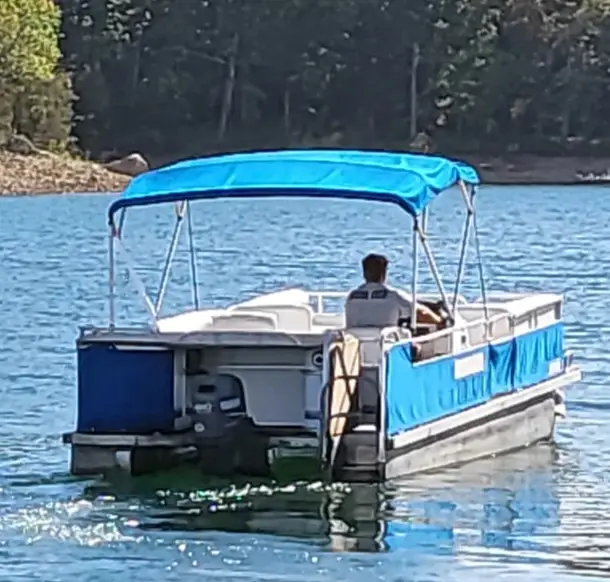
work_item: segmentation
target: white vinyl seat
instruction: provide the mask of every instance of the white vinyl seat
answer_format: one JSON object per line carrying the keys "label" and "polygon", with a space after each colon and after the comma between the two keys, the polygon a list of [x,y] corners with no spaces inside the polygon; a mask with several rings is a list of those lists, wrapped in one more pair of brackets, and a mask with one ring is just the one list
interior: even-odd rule
{"label": "white vinyl seat", "polygon": [[325,328],[335,329],[339,329],[345,327],[345,317],[343,313],[315,313],[313,316],[313,320],[312,322],[313,326]]}
{"label": "white vinyl seat", "polygon": [[201,331],[208,329],[215,312],[205,311],[191,311],[184,313],[171,316],[158,320],[158,326],[160,331],[164,333],[189,333]]}
{"label": "white vinyl seat", "polygon": [[364,327],[354,327],[343,330],[347,333],[350,334],[358,339],[360,343],[361,361],[363,366],[376,366],[380,365],[383,353],[383,348],[381,340],[384,335],[387,337],[387,331],[395,330],[395,338],[391,341],[405,340],[411,337],[410,329],[402,328],[386,328]]}
{"label": "white vinyl seat", "polygon": [[366,327],[354,327],[345,329],[345,332],[353,336],[359,340],[360,344],[361,362],[363,366],[377,366],[381,361],[382,350],[381,347],[381,338],[382,328]]}
{"label": "white vinyl seat", "polygon": [[250,312],[233,311],[213,316],[211,324],[208,329],[223,331],[249,331],[254,330],[258,331],[265,330],[272,331],[278,329],[278,319],[276,315],[272,313],[250,311]]}
{"label": "white vinyl seat", "polygon": [[313,310],[307,305],[282,305],[262,304],[250,306],[242,304],[234,307],[231,311],[242,313],[254,311],[258,313],[267,313],[277,316],[277,328],[281,330],[296,332],[311,332],[313,316]]}

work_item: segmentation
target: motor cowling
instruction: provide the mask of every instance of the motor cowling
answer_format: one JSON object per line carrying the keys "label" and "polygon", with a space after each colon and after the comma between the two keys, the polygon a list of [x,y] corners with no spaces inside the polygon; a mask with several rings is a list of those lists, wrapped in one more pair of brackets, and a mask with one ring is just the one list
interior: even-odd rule
{"label": "motor cowling", "polygon": [[256,427],[247,413],[243,387],[239,379],[229,375],[209,376],[199,383],[193,397],[193,407],[190,412],[196,445],[199,450],[199,457],[204,469],[215,474],[228,474],[237,471],[253,474],[263,474],[267,468],[266,449],[265,444],[257,433]]}

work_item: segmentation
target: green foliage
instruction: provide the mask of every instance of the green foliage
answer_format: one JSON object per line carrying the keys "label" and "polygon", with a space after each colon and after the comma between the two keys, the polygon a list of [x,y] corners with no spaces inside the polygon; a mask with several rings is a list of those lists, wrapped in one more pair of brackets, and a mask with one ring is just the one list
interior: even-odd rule
{"label": "green foliage", "polygon": [[12,133],[13,110],[12,108],[14,101],[14,91],[12,86],[4,79],[0,78],[0,147],[6,144]]}
{"label": "green foliage", "polygon": [[407,146],[418,130],[430,134],[436,149],[464,150],[557,152],[567,149],[592,153],[606,151],[610,120],[610,0],[209,0],[58,0],[62,15],[62,49],[79,97],[76,107],[76,134],[85,148],[93,152],[141,150],[149,154],[177,156],[233,148],[276,146],[307,142],[362,146]]}
{"label": "green foliage", "polygon": [[71,85],[69,77],[64,73],[60,73],[48,80],[43,80],[34,82],[28,86],[28,90],[21,93],[17,96],[14,106],[14,127],[17,133],[28,136],[37,147],[51,151],[58,152],[64,152],[70,141],[72,111],[71,102]]}
{"label": "green foliage", "polygon": [[60,15],[59,11],[52,0],[1,0],[0,5],[0,73],[3,77],[21,81],[28,79],[47,80],[53,77],[60,56],[58,42]]}
{"label": "green foliage", "polygon": [[63,150],[68,143],[71,129],[72,107],[72,96],[70,80],[66,74],[58,71],[60,11],[52,0],[0,0],[0,145],[5,144],[13,133],[26,135],[38,147],[55,150]]}

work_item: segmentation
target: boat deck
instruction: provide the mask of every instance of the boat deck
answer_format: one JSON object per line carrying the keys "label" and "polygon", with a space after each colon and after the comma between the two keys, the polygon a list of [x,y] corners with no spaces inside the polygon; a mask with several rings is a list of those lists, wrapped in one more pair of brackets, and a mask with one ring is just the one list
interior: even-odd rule
{"label": "boat deck", "polygon": [[[295,288],[261,295],[247,301],[234,304],[222,309],[206,309],[186,312],[159,319],[157,331],[148,326],[123,328],[82,328],[80,340],[87,342],[112,342],[117,344],[172,345],[180,346],[225,345],[284,347],[297,346],[310,347],[319,346],[325,333],[329,331],[343,329],[345,321],[343,307],[347,292],[307,291]],[[470,303],[463,298],[459,299],[457,323],[453,326],[439,331],[432,328],[412,340],[422,347],[424,354],[437,355],[456,352],[457,344],[473,346],[526,332],[558,321],[561,317],[562,296],[553,294],[517,294],[497,293],[489,296],[485,305],[480,299]],[[438,301],[439,297],[431,295],[418,295],[419,300]]]}

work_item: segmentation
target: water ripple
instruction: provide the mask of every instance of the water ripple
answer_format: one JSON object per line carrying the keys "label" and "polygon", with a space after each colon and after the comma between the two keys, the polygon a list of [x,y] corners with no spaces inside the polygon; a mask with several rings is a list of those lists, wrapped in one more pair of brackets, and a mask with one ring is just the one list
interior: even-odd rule
{"label": "water ripple", "polygon": [[[0,357],[0,549],[3,579],[115,581],[194,580],[344,581],[473,581],[490,579],[570,580],[607,578],[610,567],[609,485],[610,441],[606,430],[610,408],[606,387],[610,366],[605,349],[610,339],[610,295],[608,291],[610,198],[597,187],[483,188],[479,201],[485,274],[502,291],[547,290],[566,294],[567,335],[586,377],[568,393],[569,420],[559,425],[557,443],[382,487],[325,486],[321,483],[244,483],[204,480],[197,474],[164,475],[143,479],[105,482],[76,479],[67,475],[68,453],[59,436],[73,426],[75,387],[74,339],[79,325],[103,322],[106,315],[106,246],[105,213],[110,197],[101,195],[1,199],[0,226],[0,336],[4,339]],[[387,253],[394,284],[409,286],[410,223],[396,208],[363,203],[263,200],[255,204],[244,201],[211,201],[195,206],[199,273],[204,304],[212,306],[292,283],[325,289],[346,288],[358,282],[360,257],[373,249]],[[150,292],[158,289],[160,266],[165,257],[173,212],[167,208],[137,209],[128,217],[126,243],[140,268],[138,272]],[[439,270],[447,283],[455,276],[463,216],[459,196],[447,196],[435,203],[430,222],[432,248],[437,252]],[[180,310],[188,299],[189,257],[185,247],[178,251],[165,312]],[[120,320],[131,321],[145,317],[123,265],[119,264]],[[464,293],[478,295],[478,279],[471,254]],[[433,289],[432,278],[421,275],[424,288]]]}

